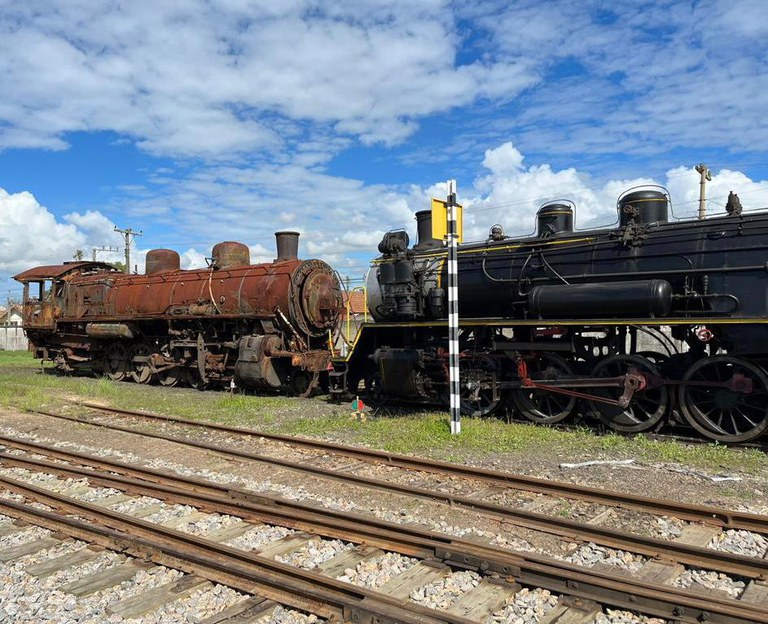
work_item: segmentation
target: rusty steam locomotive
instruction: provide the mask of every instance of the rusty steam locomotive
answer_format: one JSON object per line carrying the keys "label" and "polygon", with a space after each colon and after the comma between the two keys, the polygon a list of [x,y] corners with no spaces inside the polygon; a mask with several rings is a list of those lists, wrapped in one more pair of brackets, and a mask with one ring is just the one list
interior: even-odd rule
{"label": "rusty steam locomotive", "polygon": [[310,393],[330,363],[329,334],[336,329],[342,307],[341,286],[334,270],[321,260],[298,260],[298,232],[277,232],[277,259],[271,263],[251,265],[247,245],[229,241],[214,245],[209,269],[180,270],[180,257],[175,251],[160,249],[147,252],[145,275],[128,275],[116,271],[111,265],[97,262],[76,262],[33,268],[14,277],[24,285],[24,326],[36,357],[53,360],[58,371],[90,370],[104,373],[116,381],[129,378],[143,384],[155,379],[168,387],[184,382],[196,387],[233,381],[243,388],[283,390],[303,396]]}
{"label": "rusty steam locomotive", "polygon": [[[627,191],[618,201],[618,227],[575,232],[573,206],[566,201],[544,205],[538,212],[537,233],[529,238],[509,238],[495,225],[486,241],[459,246],[458,256],[462,409],[466,413],[484,416],[510,404],[519,415],[535,423],[557,423],[585,409],[619,432],[640,432],[662,424],[675,411],[706,437],[727,441],[744,441],[760,436],[768,427],[768,212],[743,214],[737,196],[730,197],[727,213],[702,220],[670,221],[668,195],[663,189],[645,189]],[[411,401],[448,402],[448,353],[446,248],[432,236],[430,211],[417,213],[419,241],[411,248],[405,231],[391,231],[383,237],[368,277],[368,306],[376,322],[363,325],[347,358],[335,360],[330,392],[338,397],[359,392],[363,386],[373,395]]]}

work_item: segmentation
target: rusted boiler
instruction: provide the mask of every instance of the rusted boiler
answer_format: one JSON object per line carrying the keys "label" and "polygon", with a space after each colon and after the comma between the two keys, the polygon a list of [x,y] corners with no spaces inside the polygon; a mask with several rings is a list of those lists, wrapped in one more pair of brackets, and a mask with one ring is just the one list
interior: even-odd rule
{"label": "rusted boiler", "polygon": [[61,371],[88,369],[105,373],[114,379],[132,379],[143,384],[155,380],[167,386],[184,382],[200,387],[212,382],[234,382],[241,387],[292,391],[299,394],[309,394],[329,365],[329,342],[337,330],[341,308],[341,286],[333,269],[320,260],[298,260],[298,232],[277,232],[277,258],[273,263],[251,264],[247,245],[228,241],[213,246],[209,269],[181,270],[178,254],[171,250],[152,250],[147,254],[145,275],[124,275],[105,263],[81,262],[32,269],[14,277],[24,285],[24,325],[37,356],[52,360]]}

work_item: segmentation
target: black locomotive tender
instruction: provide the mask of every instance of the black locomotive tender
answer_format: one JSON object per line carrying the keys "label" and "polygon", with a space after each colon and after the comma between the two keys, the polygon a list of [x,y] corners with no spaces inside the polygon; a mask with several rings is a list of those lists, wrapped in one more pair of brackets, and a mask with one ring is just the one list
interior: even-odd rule
{"label": "black locomotive tender", "polygon": [[[458,252],[462,410],[467,414],[488,415],[511,403],[519,415],[536,423],[556,423],[569,418],[581,405],[618,432],[640,432],[662,425],[675,410],[704,436],[733,443],[759,437],[768,427],[768,252],[768,212],[743,214],[736,195],[729,198],[728,214],[703,220],[669,221],[669,197],[663,189],[628,190],[618,201],[619,227],[574,232],[574,206],[562,200],[539,209],[536,236],[510,239],[495,225],[487,241],[461,245]],[[343,397],[366,391],[374,397],[444,404],[448,399],[447,283],[445,246],[432,236],[430,211],[417,212],[419,242],[411,248],[405,231],[391,231],[384,236],[368,278],[368,305],[375,322],[363,325],[346,359],[336,359],[330,377],[332,396]]]}

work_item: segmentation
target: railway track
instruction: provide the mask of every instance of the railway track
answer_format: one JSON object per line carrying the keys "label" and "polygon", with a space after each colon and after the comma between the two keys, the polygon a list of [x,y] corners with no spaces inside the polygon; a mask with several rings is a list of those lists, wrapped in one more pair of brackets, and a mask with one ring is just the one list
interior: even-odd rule
{"label": "railway track", "polygon": [[[568,622],[591,622],[602,604],[684,622],[706,621],[739,624],[768,622],[768,609],[759,597],[760,587],[753,583],[754,602],[746,594],[739,600],[661,585],[656,581],[625,577],[603,570],[590,570],[528,553],[515,553],[465,540],[359,516],[324,510],[189,477],[183,477],[73,452],[47,449],[3,440],[3,445],[16,451],[0,453],[0,486],[51,509],[42,509],[0,498],[0,512],[65,534],[181,570],[198,578],[220,583],[324,617],[355,622],[449,622],[459,624],[483,621],[522,586],[542,587],[567,597],[559,602],[551,617],[567,614]],[[195,508],[192,514],[223,513],[239,518],[245,526],[274,522],[298,532],[262,549],[258,554],[243,552],[212,539],[189,534],[109,509],[104,505],[83,501],[84,489],[99,487],[122,492],[122,498],[142,496]],[[290,551],[314,539],[342,539],[355,546],[337,555],[341,562],[330,560],[321,568],[330,571],[346,568],[385,549],[420,560],[401,580],[395,579],[377,591],[353,586],[316,571],[307,571],[274,561],[268,556]],[[462,570],[478,571],[482,579],[446,612],[439,612],[406,600],[412,590]],[[41,487],[6,475],[10,467],[31,474],[43,473],[72,481],[79,498],[66,492]]]}
{"label": "railway track", "polygon": [[[299,437],[276,434],[244,428],[105,406],[88,402],[76,402],[77,405],[109,415],[114,415],[176,425],[198,431],[234,434],[247,439],[267,440],[289,448],[304,449],[316,453],[301,463],[284,459],[282,449],[276,454],[241,451],[231,446],[223,447],[189,438],[126,426],[124,421],[119,424],[42,410],[29,411],[51,417],[150,437],[208,449],[333,479],[342,479],[368,487],[380,488],[442,501],[452,505],[467,505],[476,510],[498,511],[499,506],[485,503],[499,493],[509,490],[592,503],[614,508],[626,508],[659,515],[664,514],[688,521],[726,528],[768,533],[768,518],[760,515],[637,495],[505,472],[397,454]],[[363,468],[371,464],[431,475],[467,480],[470,484],[458,491],[483,489],[471,496],[444,492],[453,484],[440,482],[442,492],[370,478],[355,474],[355,468]],[[343,457],[359,461],[359,465],[343,465],[338,469],[322,467],[327,456]],[[522,510],[515,510],[521,519],[542,520],[537,514],[527,514]]]}

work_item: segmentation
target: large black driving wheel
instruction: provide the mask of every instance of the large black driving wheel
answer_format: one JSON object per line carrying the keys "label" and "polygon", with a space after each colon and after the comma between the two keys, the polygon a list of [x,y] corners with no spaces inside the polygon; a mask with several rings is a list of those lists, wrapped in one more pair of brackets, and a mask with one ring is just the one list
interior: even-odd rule
{"label": "large black driving wheel", "polygon": [[679,404],[683,415],[689,424],[706,437],[724,442],[744,442],[758,437],[768,429],[768,377],[762,368],[750,362],[729,356],[714,356],[699,360],[688,369],[679,390]]}
{"label": "large black driving wheel", "polygon": [[[629,374],[642,374],[650,383],[644,389],[635,391],[628,406],[626,408],[596,400],[589,401],[589,405],[602,421],[617,432],[626,433],[635,433],[649,430],[665,416],[669,407],[669,392],[665,386],[654,382],[660,378],[658,368],[649,360],[637,355],[616,355],[602,359],[592,371],[592,376],[598,378],[608,378],[619,377]],[[613,400],[618,400],[624,392],[624,387],[618,385],[614,387],[598,387],[587,389],[591,394]]]}
{"label": "large black driving wheel", "polygon": [[[573,412],[577,402],[577,398],[566,394],[531,388],[522,388],[511,392],[512,402],[521,416],[537,424],[552,424],[560,422],[569,417]],[[533,381],[542,380],[554,380],[566,378],[574,374],[570,365],[560,356],[549,353],[544,353],[528,363],[528,374]]]}

